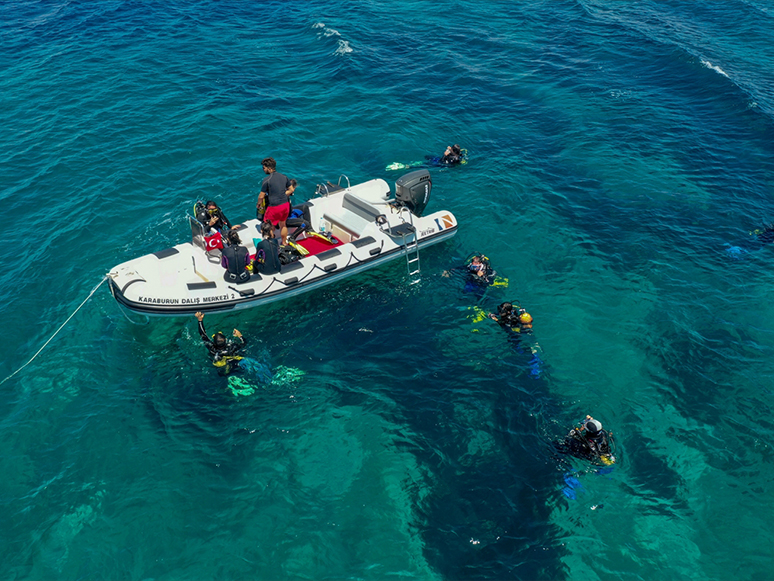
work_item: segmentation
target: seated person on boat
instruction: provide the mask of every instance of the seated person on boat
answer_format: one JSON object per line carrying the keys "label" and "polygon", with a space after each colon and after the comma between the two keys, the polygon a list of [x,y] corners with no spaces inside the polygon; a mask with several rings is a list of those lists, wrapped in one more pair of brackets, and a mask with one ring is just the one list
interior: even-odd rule
{"label": "seated person on boat", "polygon": [[224,276],[224,280],[237,284],[243,283],[250,280],[250,274],[246,267],[250,264],[250,256],[247,248],[241,245],[241,241],[236,230],[229,230],[227,236],[228,246],[224,247],[221,252],[221,264],[226,270]]}
{"label": "seated person on boat", "polygon": [[280,248],[274,232],[274,226],[269,222],[263,222],[261,225],[261,232],[263,240],[256,244],[256,253],[253,265],[253,271],[263,274],[272,274],[279,273],[281,268],[279,254]]}
{"label": "seated person on boat", "polygon": [[222,211],[215,202],[210,200],[203,204],[197,201],[196,208],[196,215],[197,219],[204,227],[204,232],[207,236],[215,231],[221,231],[233,228],[230,222]]}

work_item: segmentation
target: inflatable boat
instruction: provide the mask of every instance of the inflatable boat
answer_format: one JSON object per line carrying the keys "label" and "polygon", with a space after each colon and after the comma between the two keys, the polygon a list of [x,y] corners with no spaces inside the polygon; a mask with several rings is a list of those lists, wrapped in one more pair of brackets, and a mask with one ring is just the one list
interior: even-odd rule
{"label": "inflatable boat", "polygon": [[[456,218],[446,210],[424,215],[432,188],[431,177],[427,170],[418,170],[405,175],[396,182],[394,198],[385,180],[375,179],[351,187],[347,176],[341,176],[336,184],[329,182],[318,185],[315,197],[301,207],[303,216],[289,231],[293,253],[282,252],[286,260],[279,273],[269,275],[256,272],[239,285],[230,281],[226,270],[221,265],[221,252],[205,234],[204,227],[195,217],[188,216],[192,236],[191,241],[119,264],[108,273],[111,292],[120,305],[132,311],[158,316],[183,316],[198,312],[223,312],[253,307],[294,296],[338,281],[399,258],[404,258],[408,273],[415,281],[420,273],[419,250],[450,238],[457,233]],[[236,226],[242,243],[253,256],[256,251],[255,244],[261,241],[259,220],[253,219]]]}

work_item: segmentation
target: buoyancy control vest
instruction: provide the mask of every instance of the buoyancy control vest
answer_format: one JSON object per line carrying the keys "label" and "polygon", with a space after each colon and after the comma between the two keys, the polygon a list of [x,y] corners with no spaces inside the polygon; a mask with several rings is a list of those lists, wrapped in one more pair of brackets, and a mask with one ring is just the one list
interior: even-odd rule
{"label": "buoyancy control vest", "polygon": [[222,253],[225,257],[228,264],[224,278],[227,282],[231,282],[237,284],[243,283],[249,281],[250,277],[250,273],[246,269],[247,264],[245,258],[248,254],[247,249],[239,245],[226,246],[222,249]]}

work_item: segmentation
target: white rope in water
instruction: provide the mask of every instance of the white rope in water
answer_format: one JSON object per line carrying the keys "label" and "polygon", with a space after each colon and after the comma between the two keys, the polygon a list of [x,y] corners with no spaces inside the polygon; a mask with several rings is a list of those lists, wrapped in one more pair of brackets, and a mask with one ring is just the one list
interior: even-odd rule
{"label": "white rope in water", "polygon": [[64,322],[36,353],[32,356],[33,357],[13,373],[1,381],[0,384],[1,385],[13,377],[33,361],[43,350],[56,336],[73,317],[78,312],[97,290],[108,278],[106,275],[92,290],[86,298]]}

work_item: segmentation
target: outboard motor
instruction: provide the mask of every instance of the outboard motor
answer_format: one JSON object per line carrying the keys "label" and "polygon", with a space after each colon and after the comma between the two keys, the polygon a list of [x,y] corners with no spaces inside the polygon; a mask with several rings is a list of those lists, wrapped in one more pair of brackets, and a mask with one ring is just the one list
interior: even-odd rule
{"label": "outboard motor", "polygon": [[411,212],[420,218],[429,200],[432,186],[430,172],[426,169],[422,169],[406,174],[396,181],[396,187],[395,198],[397,203],[408,207]]}

